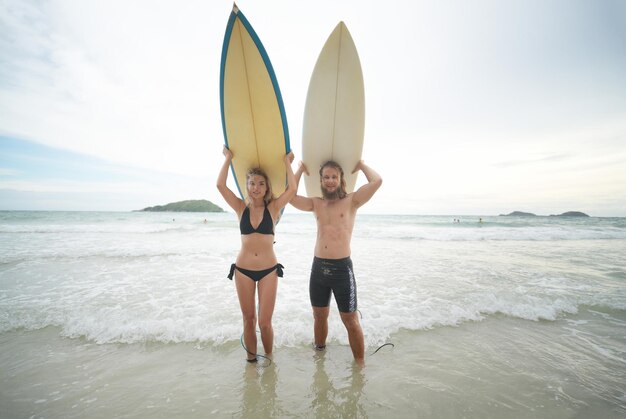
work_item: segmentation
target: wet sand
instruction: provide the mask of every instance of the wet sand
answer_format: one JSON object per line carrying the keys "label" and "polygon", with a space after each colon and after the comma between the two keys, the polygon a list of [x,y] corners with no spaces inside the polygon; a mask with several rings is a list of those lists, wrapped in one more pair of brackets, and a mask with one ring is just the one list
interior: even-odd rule
{"label": "wet sand", "polygon": [[[586,310],[579,314],[555,321],[532,321],[494,316],[483,321],[422,331],[402,331],[391,336],[394,348],[386,347],[367,358],[365,368],[355,367],[349,347],[330,341],[326,352],[317,352],[308,347],[281,347],[276,349],[273,363],[246,364],[244,351],[237,341],[217,346],[201,343],[166,344],[154,342],[127,344],[98,344],[82,339],[60,337],[60,329],[52,327],[34,331],[17,330],[0,335],[0,403],[4,417],[286,417],[419,417],[518,418],[623,417],[626,413],[626,345],[624,336],[616,334],[614,326],[602,333],[603,321],[626,321],[626,311],[608,313]],[[584,333],[585,326],[595,331],[593,339]],[[625,349],[621,352],[601,350],[606,346]]]}

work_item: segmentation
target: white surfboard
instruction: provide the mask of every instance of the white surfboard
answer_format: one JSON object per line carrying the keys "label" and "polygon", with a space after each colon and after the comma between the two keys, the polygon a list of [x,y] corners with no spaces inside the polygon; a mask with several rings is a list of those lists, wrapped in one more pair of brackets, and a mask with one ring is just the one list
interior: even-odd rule
{"label": "white surfboard", "polygon": [[361,158],[363,146],[365,117],[364,85],[361,66],[355,44],[345,24],[341,21],[330,35],[320,53],[312,74],[308,89],[303,122],[302,159],[311,175],[304,175],[306,191],[309,197],[321,197],[319,168],[325,161],[333,160],[340,164],[344,171],[347,193],[353,192],[358,175],[351,173]]}

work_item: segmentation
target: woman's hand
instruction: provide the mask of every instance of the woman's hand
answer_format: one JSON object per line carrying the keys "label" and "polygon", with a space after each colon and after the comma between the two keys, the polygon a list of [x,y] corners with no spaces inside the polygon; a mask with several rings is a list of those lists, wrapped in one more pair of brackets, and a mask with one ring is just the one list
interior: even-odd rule
{"label": "woman's hand", "polygon": [[305,173],[308,177],[309,173],[309,172],[306,166],[303,161],[300,161],[299,164],[298,173]]}
{"label": "woman's hand", "polygon": [[224,145],[223,148],[223,154],[226,158],[228,160],[232,160],[233,156],[233,154],[231,150],[226,147],[226,145]]}

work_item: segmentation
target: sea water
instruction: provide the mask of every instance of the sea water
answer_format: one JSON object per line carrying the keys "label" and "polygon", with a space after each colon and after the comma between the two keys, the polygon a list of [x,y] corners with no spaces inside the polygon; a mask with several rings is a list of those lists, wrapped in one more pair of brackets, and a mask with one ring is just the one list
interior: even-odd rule
{"label": "sea water", "polygon": [[[255,366],[244,365],[245,351],[240,347],[241,315],[233,282],[225,278],[241,244],[235,214],[115,212],[0,212],[0,403],[12,417],[153,416],[158,410],[163,416],[372,417],[522,417],[623,416],[626,412],[626,218],[503,217],[473,216],[358,215],[352,242],[352,256],[357,281],[359,308],[368,353],[365,369],[354,368],[346,334],[332,302],[327,352],[312,351],[312,316],[307,292],[316,228],[312,215],[287,211],[277,226],[275,249],[279,260],[285,267],[285,277],[280,280],[273,322],[275,334],[274,363]],[[394,343],[375,354],[371,354],[384,343]],[[149,388],[149,397],[137,387]]]}

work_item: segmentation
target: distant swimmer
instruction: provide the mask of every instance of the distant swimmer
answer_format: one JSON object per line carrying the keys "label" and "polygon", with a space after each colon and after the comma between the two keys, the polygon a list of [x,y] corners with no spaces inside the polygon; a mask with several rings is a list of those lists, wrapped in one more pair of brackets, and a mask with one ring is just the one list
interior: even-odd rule
{"label": "distant swimmer", "polygon": [[[314,318],[314,327],[315,349],[324,350],[328,331],[328,319],[331,294],[335,297],[342,321],[348,333],[349,342],[357,365],[364,365],[364,337],[357,313],[357,291],[351,256],[350,245],[357,209],[369,201],[382,184],[381,176],[360,160],[352,172],[362,171],[368,182],[353,193],[348,194],[345,190],[346,184],[343,170],[340,165],[332,161],[328,161],[321,166],[319,173],[323,198],[310,198],[297,195],[289,202],[298,210],[314,212],[317,223],[317,238],[314,251],[314,258],[310,276],[309,291]],[[304,172],[308,172],[305,166],[302,162],[296,173],[296,185]]]}
{"label": "distant swimmer", "polygon": [[479,218],[479,223],[481,223],[482,225],[483,221],[482,218]]}

